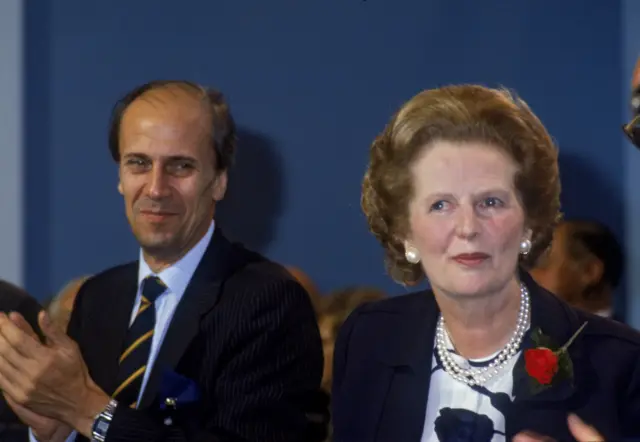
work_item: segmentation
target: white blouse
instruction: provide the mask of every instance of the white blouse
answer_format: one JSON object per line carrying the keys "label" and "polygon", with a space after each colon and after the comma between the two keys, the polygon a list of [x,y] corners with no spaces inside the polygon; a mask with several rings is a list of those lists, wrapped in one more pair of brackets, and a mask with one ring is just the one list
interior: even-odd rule
{"label": "white blouse", "polygon": [[[481,387],[468,385],[455,380],[444,370],[434,346],[432,361],[432,371],[425,420],[421,442],[445,442],[455,440],[471,440],[479,442],[505,442],[505,407],[509,406],[513,400],[513,369],[520,353],[516,354],[506,365],[504,369]],[[464,366],[482,367],[490,364],[499,352],[484,359],[467,361],[456,354],[450,341],[447,339],[447,346],[458,364]]]}

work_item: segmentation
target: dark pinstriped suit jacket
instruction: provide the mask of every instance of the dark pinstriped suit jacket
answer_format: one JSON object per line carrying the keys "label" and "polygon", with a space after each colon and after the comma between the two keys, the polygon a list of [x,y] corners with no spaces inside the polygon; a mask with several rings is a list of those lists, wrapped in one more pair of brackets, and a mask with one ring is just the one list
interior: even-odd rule
{"label": "dark pinstriped suit jacket", "polygon": [[[108,442],[185,441],[311,441],[306,413],[315,401],[322,375],[323,361],[321,342],[313,309],[307,293],[282,267],[225,239],[217,227],[210,244],[176,310],[151,373],[138,409],[118,407],[107,434]],[[138,266],[135,262],[108,270],[86,282],[77,297],[68,332],[78,343],[93,380],[110,395],[115,388],[118,363],[136,294]],[[160,409],[162,372],[170,370],[196,382],[201,392],[198,404],[178,406],[172,416],[172,426],[163,423],[167,416]]]}

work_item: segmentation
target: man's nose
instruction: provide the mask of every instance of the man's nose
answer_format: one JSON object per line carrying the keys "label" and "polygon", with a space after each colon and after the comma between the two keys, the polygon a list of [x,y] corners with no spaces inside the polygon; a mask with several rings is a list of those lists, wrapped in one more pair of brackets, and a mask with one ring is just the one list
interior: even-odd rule
{"label": "man's nose", "polygon": [[151,171],[149,176],[148,191],[148,195],[153,198],[157,199],[165,197],[170,193],[169,180],[168,176],[161,167],[154,165]]}

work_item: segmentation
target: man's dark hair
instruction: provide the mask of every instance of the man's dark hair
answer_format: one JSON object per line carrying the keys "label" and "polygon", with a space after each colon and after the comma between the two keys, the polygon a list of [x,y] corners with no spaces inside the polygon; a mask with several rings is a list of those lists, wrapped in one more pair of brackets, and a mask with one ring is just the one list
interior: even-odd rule
{"label": "man's dark hair", "polygon": [[615,289],[620,282],[623,273],[624,263],[624,253],[622,248],[615,236],[609,228],[601,223],[594,221],[579,221],[565,221],[567,229],[567,244],[569,253],[577,259],[584,255],[585,251],[589,253],[601,261],[603,265],[603,273],[601,282],[607,284],[610,288]]}
{"label": "man's dark hair", "polygon": [[228,106],[221,92],[211,88],[204,87],[192,82],[180,80],[159,80],[146,83],[137,87],[118,100],[113,109],[111,115],[109,130],[109,149],[112,157],[116,162],[120,162],[120,154],[119,143],[121,123],[123,116],[130,104],[150,91],[166,88],[179,88],[191,93],[200,94],[204,104],[210,114],[211,120],[211,139],[216,158],[216,169],[221,170],[227,170],[233,163],[236,146],[236,127]]}

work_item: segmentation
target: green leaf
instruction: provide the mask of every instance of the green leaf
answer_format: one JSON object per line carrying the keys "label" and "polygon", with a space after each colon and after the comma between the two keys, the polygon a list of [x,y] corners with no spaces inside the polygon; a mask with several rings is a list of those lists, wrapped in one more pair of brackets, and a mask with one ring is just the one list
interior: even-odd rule
{"label": "green leaf", "polygon": [[549,388],[552,385],[545,385],[540,383],[534,378],[530,376],[529,377],[529,389],[532,396],[537,394]]}
{"label": "green leaf", "polygon": [[558,377],[564,380],[568,380],[573,382],[573,364],[571,359],[567,352],[563,351],[564,352],[560,352],[558,362],[559,366]]}
{"label": "green leaf", "polygon": [[538,326],[537,328],[533,329],[530,336],[532,341],[537,347],[541,346],[540,341],[543,335],[541,330]]}
{"label": "green leaf", "polygon": [[531,338],[534,343],[537,347],[542,347],[550,349],[555,351],[556,347],[551,338],[542,333],[541,328],[535,328],[531,334]]}

